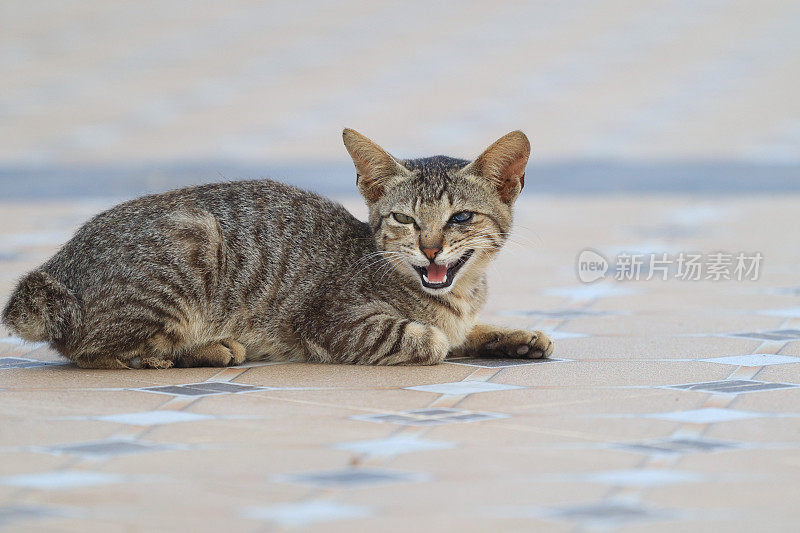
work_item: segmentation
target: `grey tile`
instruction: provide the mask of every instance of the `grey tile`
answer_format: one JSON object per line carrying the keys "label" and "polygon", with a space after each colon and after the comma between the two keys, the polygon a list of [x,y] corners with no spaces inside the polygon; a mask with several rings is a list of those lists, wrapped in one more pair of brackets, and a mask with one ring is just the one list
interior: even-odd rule
{"label": "grey tile", "polygon": [[698,391],[716,394],[734,394],[791,388],[799,387],[795,384],[766,382],[750,380],[721,380],[715,381],[674,385],[663,387],[673,389]]}
{"label": "grey tile", "polygon": [[627,523],[635,522],[661,520],[673,518],[674,514],[666,510],[652,509],[635,504],[620,502],[610,502],[606,503],[602,503],[562,507],[553,509],[548,513],[550,517],[563,520],[585,522],[593,525],[611,527]]}
{"label": "grey tile", "polygon": [[547,358],[533,359],[522,359],[518,358],[514,359],[506,358],[480,357],[461,357],[459,358],[448,359],[444,362],[455,364],[487,368],[501,368],[525,365],[550,363],[567,361],[564,359]]}
{"label": "grey tile", "polygon": [[477,412],[458,409],[444,408],[429,408],[406,411],[394,414],[362,415],[354,416],[350,419],[375,422],[392,423],[408,426],[430,426],[457,423],[471,422],[509,417],[508,415],[488,412]]}
{"label": "grey tile", "polygon": [[0,357],[0,369],[23,368],[29,368],[49,366],[59,365],[63,365],[67,363],[55,362],[49,362],[17,357]]}
{"label": "grey tile", "polygon": [[164,394],[179,396],[204,396],[226,394],[232,394],[265,390],[270,390],[270,387],[264,387],[242,384],[226,382],[202,382],[200,383],[148,387],[136,389],[141,391]]}
{"label": "grey tile", "polygon": [[37,519],[49,518],[62,516],[63,514],[57,510],[46,507],[27,505],[4,505],[0,507],[0,528],[16,522],[20,522]]}
{"label": "grey tile", "polygon": [[341,469],[274,476],[272,481],[308,485],[323,488],[359,488],[368,486],[389,484],[401,482],[420,481],[427,479],[427,476],[415,473],[373,468],[347,468]]}
{"label": "grey tile", "polygon": [[800,330],[790,329],[783,329],[781,330],[775,330],[755,332],[732,333],[725,335],[731,337],[739,337],[749,339],[767,341],[787,341],[800,340]]}
{"label": "grey tile", "polygon": [[130,440],[126,440],[108,439],[110,440],[82,443],[51,446],[34,449],[37,451],[42,451],[50,453],[73,455],[85,457],[96,458],[137,454],[169,450],[180,449],[180,446],[158,443],[153,443]]}
{"label": "grey tile", "polygon": [[716,363],[734,366],[761,367],[764,366],[800,363],[800,357],[783,355],[768,353],[753,353],[744,355],[726,356],[700,359],[699,361]]}
{"label": "grey tile", "polygon": [[451,422],[471,422],[491,419],[498,418],[498,416],[492,413],[484,413],[478,412],[476,413],[472,413],[456,414],[445,417],[444,416],[444,420]]}
{"label": "grey tile", "polygon": [[614,447],[629,451],[649,454],[683,454],[701,452],[712,452],[737,449],[743,446],[738,443],[686,437],[687,438],[677,438],[641,443],[619,444]]}
{"label": "grey tile", "polygon": [[458,409],[452,408],[424,408],[422,409],[418,409],[406,411],[409,414],[417,416],[441,416],[462,412]]}

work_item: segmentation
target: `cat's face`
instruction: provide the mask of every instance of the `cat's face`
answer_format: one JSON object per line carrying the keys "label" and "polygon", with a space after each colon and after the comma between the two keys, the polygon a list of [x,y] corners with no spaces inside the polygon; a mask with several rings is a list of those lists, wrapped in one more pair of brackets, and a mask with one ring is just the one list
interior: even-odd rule
{"label": "cat's face", "polygon": [[427,292],[444,295],[458,285],[465,285],[480,278],[490,261],[503,245],[511,228],[513,203],[524,185],[524,169],[531,149],[527,139],[521,132],[513,132],[500,139],[473,162],[441,156],[410,160],[397,160],[365,137],[352,130],[344,130],[345,143],[353,158],[358,174],[358,186],[370,209],[370,221],[379,251],[397,274],[407,278]]}

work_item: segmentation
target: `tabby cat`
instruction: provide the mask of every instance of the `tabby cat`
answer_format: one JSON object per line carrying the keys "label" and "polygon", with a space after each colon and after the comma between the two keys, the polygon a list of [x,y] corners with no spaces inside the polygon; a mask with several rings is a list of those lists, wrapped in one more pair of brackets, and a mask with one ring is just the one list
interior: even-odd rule
{"label": "tabby cat", "polygon": [[345,129],[342,136],[357,170],[357,186],[369,208],[369,223],[360,222],[338,204],[298,188],[266,180],[208,184],[139,198],[111,208],[90,220],[48,261],[21,280],[4,310],[2,320],[14,332],[28,341],[45,341],[62,354],[84,368],[167,368],[175,366],[227,366],[255,360],[324,362],[384,365],[441,363],[448,354],[538,358],[551,355],[554,343],[543,333],[476,324],[476,317],[487,296],[486,269],[507,239],[512,223],[512,207],[522,188],[531,145],[520,130],[504,135],[472,162],[441,156],[400,161],[356,131]]}

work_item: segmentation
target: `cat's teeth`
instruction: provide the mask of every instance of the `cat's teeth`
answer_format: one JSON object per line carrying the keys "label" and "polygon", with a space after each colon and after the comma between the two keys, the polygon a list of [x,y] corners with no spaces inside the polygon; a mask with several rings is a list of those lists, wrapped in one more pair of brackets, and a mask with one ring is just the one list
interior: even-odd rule
{"label": "cat's teeth", "polygon": [[[440,281],[435,283],[438,283],[436,284],[446,283],[448,279],[447,275],[445,274],[444,278]],[[426,283],[431,283],[427,275],[423,273],[423,278]]]}

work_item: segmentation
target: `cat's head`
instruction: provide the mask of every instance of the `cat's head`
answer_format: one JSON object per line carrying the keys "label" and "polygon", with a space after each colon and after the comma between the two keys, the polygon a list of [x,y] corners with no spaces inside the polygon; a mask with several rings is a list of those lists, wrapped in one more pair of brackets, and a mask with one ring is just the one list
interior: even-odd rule
{"label": "cat's head", "polygon": [[454,285],[477,280],[506,240],[512,224],[512,206],[524,185],[525,168],[530,154],[530,142],[521,131],[511,132],[495,142],[473,161],[440,156],[406,160],[397,159],[372,141],[354,130],[345,129],[343,133],[344,143],[352,158],[357,172],[357,185],[369,208],[369,221],[374,233],[378,249],[399,274],[411,278],[429,293],[442,294],[449,292]]}

